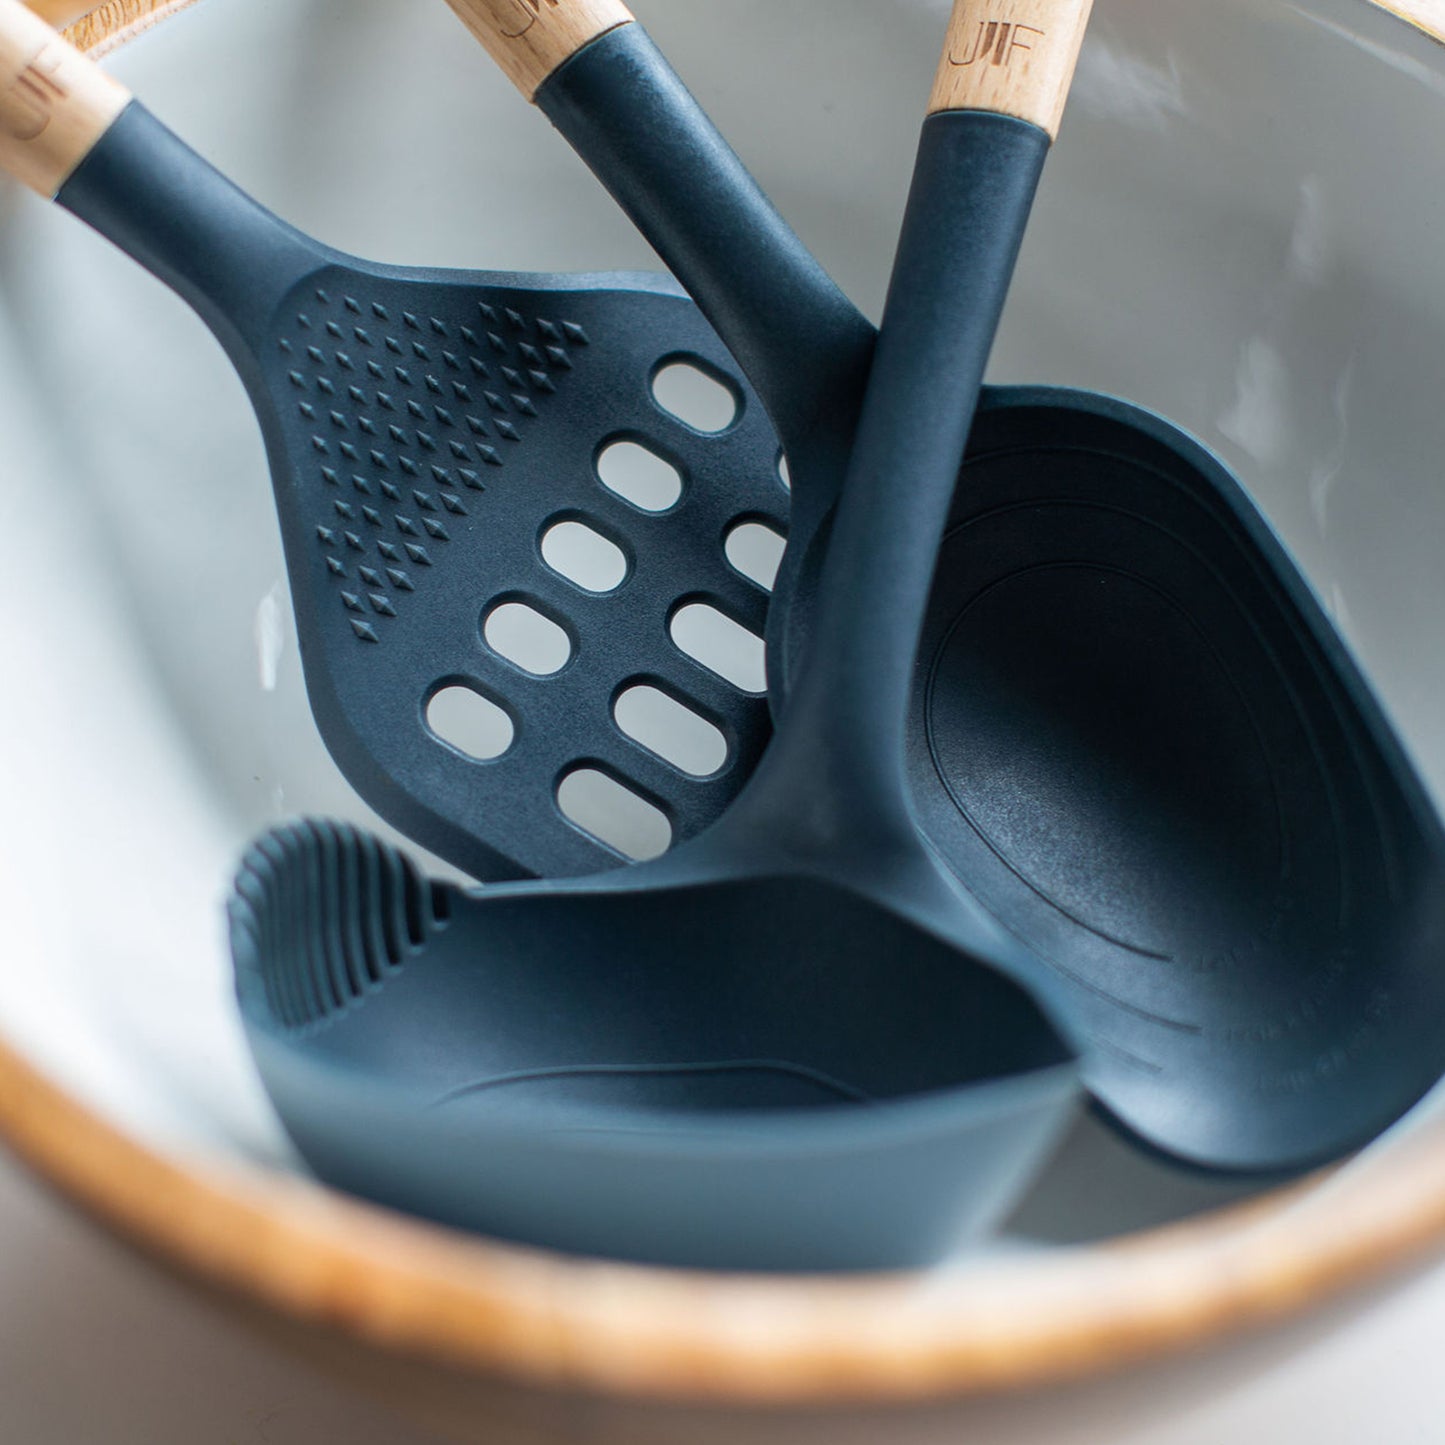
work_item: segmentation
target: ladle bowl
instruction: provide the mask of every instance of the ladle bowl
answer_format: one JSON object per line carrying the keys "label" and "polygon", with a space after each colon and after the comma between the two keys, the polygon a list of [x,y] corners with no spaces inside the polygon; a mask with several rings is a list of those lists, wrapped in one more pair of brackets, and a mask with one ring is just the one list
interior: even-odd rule
{"label": "ladle bowl", "polygon": [[1215,457],[1168,423],[1126,403],[1057,388],[1003,388],[981,404],[942,549],[914,683],[909,749],[915,806],[940,856],[1048,967],[1063,1013],[1086,1040],[1085,1078],[1126,1126],[1179,1156],[1226,1169],[1300,1169],[1368,1141],[1439,1078],[1445,1025],[1445,844],[1438,815],[1351,655],[1254,505]]}

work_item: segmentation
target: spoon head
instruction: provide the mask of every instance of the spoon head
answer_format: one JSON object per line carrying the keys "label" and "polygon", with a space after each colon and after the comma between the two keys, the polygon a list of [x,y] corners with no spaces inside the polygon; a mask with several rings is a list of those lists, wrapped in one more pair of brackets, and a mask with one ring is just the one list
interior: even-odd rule
{"label": "spoon head", "polygon": [[518,887],[475,896],[428,888],[395,852],[347,827],[308,823],[272,835],[253,848],[239,876],[231,928],[243,1017],[266,1084],[301,1152],[330,1183],[452,1223],[551,1247],[692,1266],[797,1270],[907,1267],[933,1261],[997,1219],[1029,1181],[1078,1102],[1072,1055],[1025,992],[1012,982],[842,887],[798,879],[712,882],[683,887],[628,886]]}
{"label": "spoon head", "polygon": [[1025,389],[993,393],[980,412],[940,560],[911,703],[910,775],[923,828],[957,876],[1045,963],[1044,988],[1087,1041],[1086,1082],[1121,1123],[1169,1154],[1212,1167],[1268,1170],[1309,1166],[1364,1142],[1412,1103],[1438,1077],[1445,1052],[1445,851],[1434,812],[1380,707],[1292,560],[1237,483],[1211,455],[1156,416],[1090,394]]}

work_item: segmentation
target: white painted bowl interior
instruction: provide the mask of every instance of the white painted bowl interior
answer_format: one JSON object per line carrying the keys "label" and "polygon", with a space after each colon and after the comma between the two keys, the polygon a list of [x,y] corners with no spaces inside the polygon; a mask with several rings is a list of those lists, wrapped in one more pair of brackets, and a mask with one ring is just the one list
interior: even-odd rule
{"label": "white painted bowl interior", "polygon": [[[243,393],[216,344],[181,303],[74,221],[13,188],[0,192],[0,430],[4,439],[0,747],[1,1035],[140,1140],[190,1159],[296,1164],[253,1075],[231,999],[221,908],[239,849],[270,822],[312,811],[374,822],[326,757],[304,700],[262,444]],[[1245,479],[1357,650],[1437,795],[1445,790],[1445,416],[1445,49],[1360,0],[1100,0],[1071,108],[1042,192],[993,364],[993,380],[1066,383],[1121,394],[1167,414],[1216,449]],[[159,115],[271,208],[332,244],[385,261],[502,269],[588,270],[653,266],[651,254],[541,116],[525,107],[439,0],[208,0],[110,62]],[[948,0],[637,0],[640,16],[804,238],[860,304],[876,317]],[[1091,1122],[1079,1128],[1014,1225],[1020,1243],[1090,1238],[1195,1211],[1232,1193],[1140,1159]]]}

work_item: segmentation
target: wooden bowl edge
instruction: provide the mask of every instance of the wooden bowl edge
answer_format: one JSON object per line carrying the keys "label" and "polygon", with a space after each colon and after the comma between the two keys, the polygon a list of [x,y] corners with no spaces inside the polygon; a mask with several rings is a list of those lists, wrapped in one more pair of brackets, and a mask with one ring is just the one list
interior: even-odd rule
{"label": "wooden bowl edge", "polygon": [[230,1164],[190,1168],[141,1144],[67,1094],[15,1050],[0,1041],[0,1134],[35,1172],[121,1235],[190,1274],[293,1318],[392,1352],[467,1372],[501,1374],[538,1386],[632,1397],[778,1405],[918,1401],[1040,1386],[1118,1368],[1281,1319],[1420,1256],[1445,1233],[1445,1126],[1425,1130],[1367,1175],[1293,1187],[1262,1200],[1103,1247],[1067,1251],[958,1274],[833,1278],[714,1276],[566,1258],[476,1239],[353,1200],[302,1179]]}
{"label": "wooden bowl edge", "polygon": [[1414,26],[1436,40],[1445,43],[1445,0],[1369,0],[1374,4]]}
{"label": "wooden bowl edge", "polygon": [[100,5],[79,3],[75,0],[25,0],[29,7],[53,25],[63,29],[68,39],[79,48],[98,58],[124,44],[146,30],[193,4],[196,0],[107,0]]}
{"label": "wooden bowl edge", "polygon": [[[99,56],[125,43],[152,26],[196,2],[192,0],[109,0],[99,5],[86,5],[75,0],[27,0],[30,6],[52,23],[64,27],[69,38],[81,48]],[[1398,17],[1445,44],[1445,0],[1366,0],[1372,4]]]}

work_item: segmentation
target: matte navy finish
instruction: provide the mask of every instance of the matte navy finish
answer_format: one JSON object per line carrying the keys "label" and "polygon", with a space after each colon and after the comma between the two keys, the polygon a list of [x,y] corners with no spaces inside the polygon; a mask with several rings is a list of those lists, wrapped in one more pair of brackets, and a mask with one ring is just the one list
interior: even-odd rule
{"label": "matte navy finish", "polygon": [[638,24],[615,28],[571,57],[538,89],[535,102],[630,215],[674,274],[694,278],[690,293],[763,396],[789,454],[812,441],[829,449],[837,470],[818,484],[835,497],[867,380],[876,334],[793,232]]}
{"label": "matte navy finish", "polygon": [[[888,307],[822,578],[814,639],[774,740],[742,795],[712,829],[652,864],[559,884],[503,884],[475,893],[409,882],[414,926],[400,967],[381,966],[370,874],[400,867],[362,839],[320,827],[266,841],[238,882],[232,937],[242,1004],[268,1088],[316,1169],[362,1192],[541,1243],[677,1262],[753,1267],[864,1268],[924,1263],[994,1216],[1030,1175],[1076,1104],[1072,1050],[1017,979],[1044,973],[944,869],[917,833],[904,764],[913,657],[974,402],[1048,141],[1035,126],[974,112],[926,122]],[[483,1152],[501,1128],[528,1142],[464,1172],[455,1166],[469,1120]],[[598,1138],[620,1131],[619,1157],[598,1163]],[[369,1081],[359,1104],[340,1081],[345,1071]],[[517,1177],[532,1160],[542,1179]]]}
{"label": "matte navy finish", "polygon": [[[1445,1051],[1445,852],[1438,818],[1360,671],[1288,554],[1233,477],[1212,455],[1163,419],[1099,395],[1048,388],[986,389],[940,560],[911,703],[909,769],[923,831],[957,877],[1046,964],[1051,995],[1086,1043],[1085,1080],[1113,1118],[1153,1147],[1198,1165],[1265,1172],[1320,1163],[1370,1139],[1438,1078]],[[757,188],[638,25],[604,35],[557,71],[538,101],[658,249],[737,354],[792,450],[790,425],[826,460],[826,429],[852,434],[837,376],[868,352],[869,336]],[[770,679],[776,704],[798,671],[838,473],[824,463],[794,468],[791,546],[769,621]],[[787,368],[804,335],[833,356],[832,372]],[[782,297],[788,337],[768,333],[767,292]],[[814,432],[786,419],[817,417]]]}
{"label": "matte navy finish", "polygon": [[[786,527],[787,493],[777,474],[778,441],[761,408],[710,328],[669,278],[640,275],[546,276],[397,269],[360,261],[308,239],[254,203],[134,102],[75,173],[57,198],[187,299],[220,339],[247,387],[265,435],[311,706],[327,746],[350,781],[377,811],[418,842],[482,879],[588,873],[622,860],[565,819],[554,800],[557,782],[570,767],[585,764],[619,776],[666,811],[679,838],[696,834],[734,798],[771,733],[766,707],[680,652],[667,633],[674,610],[703,598],[761,634],[768,596],[727,564],[721,540],[740,517]],[[627,738],[612,719],[613,698],[630,682],[646,682],[678,697],[717,725],[729,744],[728,763],[710,778],[692,778]],[[481,629],[492,603],[526,601],[570,633],[574,657],[557,676],[535,679],[489,649]],[[516,727],[513,746],[497,761],[478,762],[437,739],[424,720],[429,697],[449,685],[465,685],[502,706]],[[581,519],[617,544],[630,562],[626,582],[605,597],[584,591],[542,564],[538,541],[552,522]],[[704,437],[659,408],[650,387],[659,365],[688,358],[727,382],[740,401],[740,417],[725,434]],[[644,440],[684,474],[684,497],[664,514],[643,513],[600,484],[596,454],[616,438]]]}
{"label": "matte navy finish", "polygon": [[877,331],[836,287],[759,187],[639,24],[631,23],[610,31],[569,58],[537,91],[535,102],[604,184],[698,303],[764,401],[788,457],[792,496],[789,545],[774,586],[767,636],[770,692],[777,712],[793,673],[822,553],[812,545],[827,522],[847,463]]}

